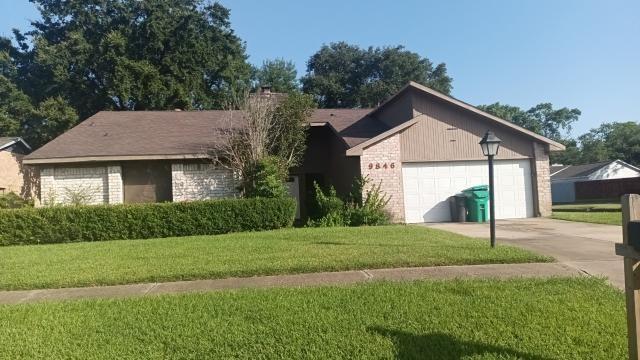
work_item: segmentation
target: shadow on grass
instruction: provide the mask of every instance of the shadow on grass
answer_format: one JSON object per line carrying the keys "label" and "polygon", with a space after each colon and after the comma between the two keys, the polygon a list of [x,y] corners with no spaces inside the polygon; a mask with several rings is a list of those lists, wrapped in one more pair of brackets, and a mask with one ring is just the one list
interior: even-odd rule
{"label": "shadow on grass", "polygon": [[327,241],[316,241],[311,244],[318,245],[330,245],[343,246],[350,245],[354,246],[381,247],[395,247],[393,248],[408,247],[412,245],[398,244],[376,243],[357,243],[347,242]]}
{"label": "shadow on grass", "polygon": [[316,241],[318,242],[314,242],[311,244],[320,245],[355,245],[355,244],[344,242],[325,241]]}
{"label": "shadow on grass", "polygon": [[484,355],[494,355],[498,358],[507,357],[514,357],[519,359],[540,360],[544,360],[551,359],[541,356],[527,353],[505,347],[485,344],[478,342],[461,340],[447,334],[441,333],[432,333],[424,335],[418,335],[403,331],[387,329],[379,327],[373,327],[368,330],[389,338],[394,344],[397,351],[397,359],[402,360],[411,359],[456,360],[466,357]]}

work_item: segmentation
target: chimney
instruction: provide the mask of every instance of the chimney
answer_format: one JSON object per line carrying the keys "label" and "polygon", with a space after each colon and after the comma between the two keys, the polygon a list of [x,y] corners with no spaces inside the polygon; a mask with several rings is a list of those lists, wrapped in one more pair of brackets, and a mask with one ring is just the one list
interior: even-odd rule
{"label": "chimney", "polygon": [[271,86],[269,85],[264,85],[260,87],[260,91],[261,95],[267,95],[271,94]]}

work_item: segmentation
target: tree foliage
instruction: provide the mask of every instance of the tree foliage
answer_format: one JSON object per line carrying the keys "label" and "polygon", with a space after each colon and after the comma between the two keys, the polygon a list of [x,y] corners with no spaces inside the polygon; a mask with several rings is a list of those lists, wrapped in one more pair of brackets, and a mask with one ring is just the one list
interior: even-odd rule
{"label": "tree foliage", "polygon": [[640,125],[636,122],[615,122],[603,124],[597,128],[591,130],[578,138],[580,145],[580,151],[581,153],[580,162],[585,163],[619,159],[634,165],[640,165]]}
{"label": "tree foliage", "polygon": [[244,187],[244,195],[247,197],[257,197],[274,198],[285,197],[288,193],[287,189],[284,183],[287,175],[287,170],[283,165],[282,159],[275,156],[267,156],[251,164],[247,172],[247,177],[243,179]]}
{"label": "tree foliage", "polygon": [[309,59],[307,66],[307,74],[302,78],[303,92],[313,95],[320,107],[329,108],[341,108],[374,107],[395,93],[409,81],[416,81],[446,94],[450,94],[452,80],[447,74],[446,66],[443,62],[434,67],[433,63],[427,58],[413,52],[406,50],[402,46],[390,47],[372,47],[365,49],[343,42],[339,42],[325,45]]}
{"label": "tree foliage", "polygon": [[275,59],[273,60],[266,60],[259,69],[256,69],[255,75],[255,79],[257,87],[264,86],[270,86],[272,91],[280,93],[291,93],[297,91],[298,89],[297,71],[293,62],[282,59]]}
{"label": "tree foliage", "polygon": [[503,119],[507,120],[527,129],[544,136],[558,141],[566,138],[571,129],[573,124],[578,120],[581,112],[578,108],[570,109],[565,107],[558,109],[554,109],[552,104],[548,103],[541,103],[525,111],[518,107],[504,104],[498,102],[490,105],[480,105],[478,108]]}
{"label": "tree foliage", "polygon": [[301,165],[306,148],[307,132],[309,125],[308,119],[311,117],[316,106],[311,96],[297,92],[290,94],[282,101],[278,105],[273,113],[275,126],[272,130],[271,140],[272,144],[270,152],[273,155],[278,157],[283,160],[287,168],[293,167]]}
{"label": "tree foliage", "polygon": [[247,93],[239,106],[242,120],[232,120],[237,111],[230,111],[230,120],[223,133],[226,140],[209,151],[219,165],[230,169],[242,179],[241,188],[242,193],[247,196],[262,196],[267,193],[280,194],[283,183],[286,179],[289,168],[300,165],[306,148],[306,137],[309,124],[308,119],[315,106],[311,96],[299,93],[292,93],[283,99]]}
{"label": "tree foliage", "polygon": [[[36,143],[42,143],[65,130],[68,116],[72,110],[63,107],[66,102],[83,119],[101,110],[202,109],[220,108],[232,98],[241,94],[250,86],[251,67],[246,60],[244,43],[234,34],[229,21],[229,10],[217,3],[211,3],[207,0],[91,0],[83,1],[31,0],[40,10],[42,19],[32,23],[34,30],[24,33],[16,30],[14,34],[15,46],[6,38],[0,39],[0,74],[13,83],[29,100],[1,82],[2,91],[12,91],[21,107],[27,102],[49,116],[44,126],[38,130]],[[3,114],[1,129],[4,133],[15,132],[15,125]],[[24,117],[23,110],[16,108],[8,112],[21,111],[19,123]],[[59,110],[60,114],[52,115],[53,110]]]}
{"label": "tree foliage", "polygon": [[0,75],[0,136],[21,136],[33,147],[39,147],[57,135],[67,130],[77,123],[78,117],[74,109],[69,106],[64,99],[57,97],[46,99],[36,106],[32,104],[31,99],[21,91],[6,77]]}

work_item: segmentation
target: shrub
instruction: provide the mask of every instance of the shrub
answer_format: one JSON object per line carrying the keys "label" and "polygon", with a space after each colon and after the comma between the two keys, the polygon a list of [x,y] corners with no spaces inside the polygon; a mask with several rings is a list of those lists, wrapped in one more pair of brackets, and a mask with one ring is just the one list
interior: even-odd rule
{"label": "shrub", "polygon": [[284,182],[287,175],[287,171],[285,166],[279,158],[272,156],[267,156],[253,164],[247,172],[246,184],[244,185],[246,197],[256,197],[275,198],[287,196],[288,192]]}
{"label": "shrub", "polygon": [[312,219],[308,221],[308,226],[352,226],[375,225],[383,225],[389,223],[390,217],[385,208],[390,199],[382,192],[380,184],[369,185],[371,181],[367,178],[360,177],[355,180],[348,198],[346,202],[339,198],[334,188],[330,187],[327,194],[324,193],[317,183],[314,182],[316,206],[317,210]]}
{"label": "shrub", "polygon": [[381,191],[381,184],[373,184],[369,186],[371,180],[367,177],[363,178],[361,177],[356,179],[353,185],[347,210],[350,226],[375,225],[383,225],[389,223],[390,217],[385,208],[390,199],[388,196]]}
{"label": "shrub", "polygon": [[315,197],[315,213],[309,221],[308,226],[320,227],[341,226],[347,226],[348,224],[345,217],[345,208],[344,203],[337,195],[335,188],[331,187],[329,189],[328,194],[325,194],[318,184],[314,181]]}
{"label": "shrub", "polygon": [[26,207],[33,207],[33,201],[24,199],[18,195],[13,192],[10,192],[6,194],[0,195],[0,209],[14,209]]}
{"label": "shrub", "polygon": [[176,203],[109,205],[39,208],[7,210],[0,212],[0,245],[59,243],[124,239],[138,239],[198,235],[210,235],[243,231],[259,231],[292,226],[294,220],[296,203],[292,198],[286,197],[277,199],[256,198],[252,199],[229,199]]}

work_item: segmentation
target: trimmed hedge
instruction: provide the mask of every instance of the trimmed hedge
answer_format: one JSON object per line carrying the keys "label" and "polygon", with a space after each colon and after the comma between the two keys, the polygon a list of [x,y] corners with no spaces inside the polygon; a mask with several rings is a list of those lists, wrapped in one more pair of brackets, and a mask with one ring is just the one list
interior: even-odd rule
{"label": "trimmed hedge", "polygon": [[210,235],[244,231],[259,231],[292,226],[295,215],[295,200],[289,197],[278,199],[255,198],[251,199],[229,199],[174,203],[85,206],[17,209],[0,211],[0,245],[42,244],[125,239],[138,239],[200,235]]}

